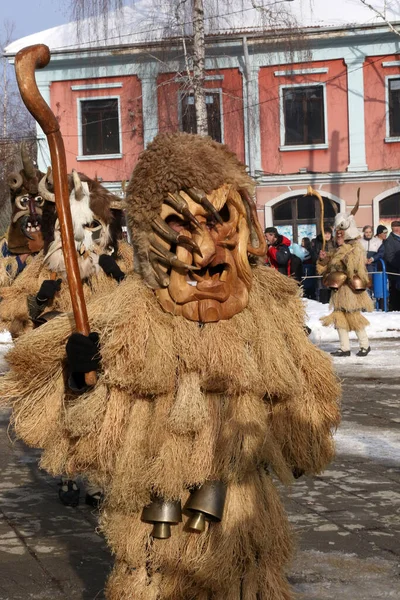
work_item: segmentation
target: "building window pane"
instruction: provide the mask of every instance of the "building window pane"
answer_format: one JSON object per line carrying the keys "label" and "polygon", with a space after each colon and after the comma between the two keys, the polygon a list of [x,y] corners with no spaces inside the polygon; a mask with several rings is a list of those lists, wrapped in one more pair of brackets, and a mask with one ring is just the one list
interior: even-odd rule
{"label": "building window pane", "polygon": [[313,196],[305,196],[298,198],[297,203],[297,215],[298,219],[315,219],[316,198]]}
{"label": "building window pane", "polygon": [[[206,104],[208,128],[208,133],[216,142],[222,142],[221,113],[220,96],[219,92],[207,92],[206,97]],[[193,94],[181,95],[181,119],[182,131],[189,133],[197,133],[196,113]]]}
{"label": "building window pane", "polygon": [[386,198],[379,203],[380,217],[392,217],[397,219],[400,214],[400,194],[396,193]]}
{"label": "building window pane", "polygon": [[118,99],[100,99],[98,100],[89,100],[81,101],[82,129],[82,155],[120,154]]}
{"label": "building window pane", "polygon": [[400,137],[400,79],[390,79],[389,82],[389,115],[390,137]]}
{"label": "building window pane", "polygon": [[325,143],[324,91],[323,86],[309,86],[305,87],[292,87],[283,89],[283,104],[285,135],[285,145],[305,145]]}
{"label": "building window pane", "polygon": [[277,206],[273,208],[273,218],[274,222],[277,221],[292,220],[292,199],[284,201]]}

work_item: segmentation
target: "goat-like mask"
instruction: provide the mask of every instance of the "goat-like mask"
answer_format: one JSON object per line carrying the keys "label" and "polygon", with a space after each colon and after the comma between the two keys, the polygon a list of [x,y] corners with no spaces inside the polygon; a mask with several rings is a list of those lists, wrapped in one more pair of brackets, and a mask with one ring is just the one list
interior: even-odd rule
{"label": "goat-like mask", "polygon": [[360,189],[358,189],[357,194],[357,203],[353,208],[350,213],[338,213],[335,218],[334,225],[336,231],[344,231],[344,240],[347,241],[359,238],[361,235],[357,227],[355,219],[355,215],[358,211],[360,199]]}
{"label": "goat-like mask", "polygon": [[[97,182],[79,174],[74,170],[69,180],[70,196],[70,205],[76,250],[78,255],[78,262],[81,278],[86,279],[99,272],[100,268],[98,262],[100,254],[110,254],[114,251],[112,225],[113,217],[111,208],[116,208],[117,198],[110,193]],[[60,226],[58,218],[56,218],[50,240],[46,238],[44,263],[52,271],[62,277],[66,277],[65,261],[62,247]],[[40,183],[40,190],[47,201],[54,202],[54,194],[49,189],[51,185],[51,173],[49,172]]]}
{"label": "goat-like mask", "polygon": [[42,216],[44,201],[38,190],[38,184],[43,175],[40,171],[35,168],[28,154],[26,147],[22,144],[21,149],[21,154],[23,165],[23,169],[18,172],[11,173],[8,177],[12,207],[11,222],[8,233],[8,249],[14,254],[30,254],[39,251],[43,246],[43,242],[41,231]]}

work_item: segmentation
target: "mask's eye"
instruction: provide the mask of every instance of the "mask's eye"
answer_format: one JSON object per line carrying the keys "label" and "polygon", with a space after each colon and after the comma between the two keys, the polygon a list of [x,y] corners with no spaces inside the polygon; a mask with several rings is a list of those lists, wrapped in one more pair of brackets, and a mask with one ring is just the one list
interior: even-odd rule
{"label": "mask's eye", "polygon": [[24,196],[22,197],[16,198],[15,203],[18,209],[26,209],[28,206],[29,199],[28,196]]}
{"label": "mask's eye", "polygon": [[102,226],[100,222],[99,221],[94,219],[91,223],[86,223],[84,226],[84,228],[92,232],[100,230]]}
{"label": "mask's eye", "polygon": [[35,199],[35,203],[37,207],[42,207],[44,204],[44,199],[40,196],[36,196]]}

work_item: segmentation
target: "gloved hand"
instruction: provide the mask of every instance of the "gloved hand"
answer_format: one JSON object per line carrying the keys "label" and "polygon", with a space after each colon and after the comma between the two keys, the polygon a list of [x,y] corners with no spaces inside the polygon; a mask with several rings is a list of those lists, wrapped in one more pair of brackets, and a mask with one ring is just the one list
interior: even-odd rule
{"label": "gloved hand", "polygon": [[71,373],[86,373],[97,370],[101,360],[99,344],[99,335],[95,332],[91,332],[88,336],[78,333],[71,334],[66,345],[66,350],[69,366]]}
{"label": "gloved hand", "polygon": [[99,258],[99,264],[106,274],[112,276],[117,282],[121,282],[125,277],[125,275],[118,265],[115,260],[112,256],[106,254],[102,254]]}
{"label": "gloved hand", "polygon": [[39,304],[47,303],[53,299],[55,295],[61,288],[62,279],[55,280],[44,280],[36,296],[36,299]]}

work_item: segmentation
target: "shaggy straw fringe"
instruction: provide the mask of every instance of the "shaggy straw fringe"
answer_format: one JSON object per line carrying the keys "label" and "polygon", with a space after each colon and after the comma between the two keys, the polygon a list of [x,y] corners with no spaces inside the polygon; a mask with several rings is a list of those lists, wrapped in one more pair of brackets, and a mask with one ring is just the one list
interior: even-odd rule
{"label": "shaggy straw fringe", "polygon": [[[12,369],[0,382],[0,399],[13,405],[15,425],[19,436],[44,450],[42,465],[51,472],[79,473],[103,485],[106,495],[101,525],[118,562],[106,588],[109,599],[203,600],[229,598],[240,600],[289,600],[291,596],[283,573],[291,552],[290,534],[282,506],[268,470],[272,471],[285,483],[291,483],[293,466],[318,474],[334,455],[331,431],[339,423],[339,390],[330,359],[309,341],[303,330],[304,312],[297,285],[272,269],[256,267],[253,273],[253,286],[248,308],[228,320],[203,326],[162,312],[153,293],[135,275],[128,278],[110,293],[96,293],[88,304],[91,330],[100,332],[102,368],[96,387],[78,398],[64,392],[65,343],[74,325],[68,315],[61,316],[18,340],[7,357]],[[172,538],[162,541],[150,539],[151,525],[140,522],[141,512],[155,494],[168,499],[181,499],[183,505],[189,495],[188,489],[216,477],[228,485],[226,510],[221,524],[211,524],[200,536],[186,532],[184,523],[172,528]]]}
{"label": "shaggy straw fringe", "polygon": [[[14,339],[34,328],[29,315],[28,304],[28,296],[36,296],[43,281],[50,279],[52,273],[43,265],[43,250],[29,263],[11,286],[0,291],[3,297],[0,307],[0,325],[5,329],[9,330]],[[100,270],[98,274],[83,282],[83,289],[86,303],[96,294],[111,292],[118,286],[117,282]],[[58,311],[63,313],[72,311],[71,296],[67,282],[63,281],[60,291],[56,295],[52,303],[47,306],[43,312]],[[119,248],[117,262],[122,270],[126,273],[130,273],[133,268],[133,254],[132,247],[125,242],[121,242]]]}

